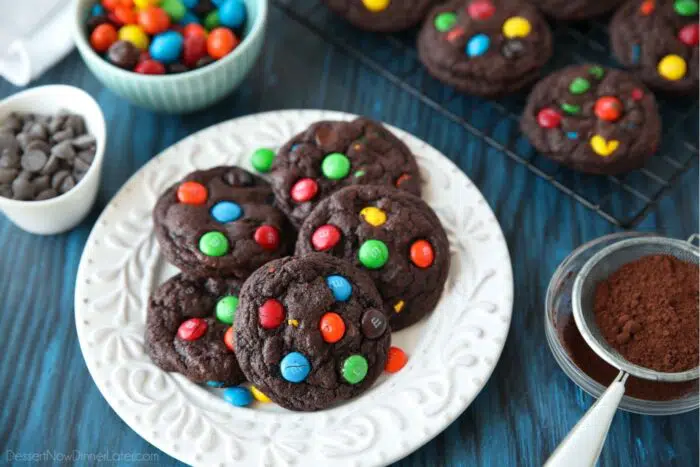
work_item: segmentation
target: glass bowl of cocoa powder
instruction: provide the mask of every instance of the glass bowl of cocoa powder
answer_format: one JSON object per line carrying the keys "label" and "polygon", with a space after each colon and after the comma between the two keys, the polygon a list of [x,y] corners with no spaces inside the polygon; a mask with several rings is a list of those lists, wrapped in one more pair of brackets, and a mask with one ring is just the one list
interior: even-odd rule
{"label": "glass bowl of cocoa powder", "polygon": [[[571,297],[574,282],[583,265],[598,252],[610,245],[628,239],[652,234],[636,232],[624,232],[604,236],[583,245],[572,252],[560,265],[554,273],[547,291],[545,309],[545,326],[547,341],[555,359],[565,373],[586,392],[596,398],[600,396],[620,371],[605,362],[590,348],[581,335],[574,320]],[[676,383],[656,382],[630,376],[626,384],[626,391],[619,407],[624,410],[647,415],[668,415],[681,413],[696,409],[700,405],[698,380]],[[630,331],[636,331],[636,325],[624,322],[618,331],[621,340],[626,340]],[[697,287],[697,278],[694,285]]]}

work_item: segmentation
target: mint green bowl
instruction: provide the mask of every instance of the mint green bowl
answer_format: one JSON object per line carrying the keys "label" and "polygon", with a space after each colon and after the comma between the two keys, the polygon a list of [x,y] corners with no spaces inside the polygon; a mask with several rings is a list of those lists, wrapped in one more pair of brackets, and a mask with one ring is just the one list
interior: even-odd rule
{"label": "mint green bowl", "polygon": [[244,79],[260,54],[263,45],[268,11],[268,0],[243,0],[247,7],[248,17],[244,38],[239,46],[232,52],[223,58],[205,67],[183,73],[170,75],[144,75],[121,69],[111,64],[94,51],[89,44],[85,24],[90,9],[97,0],[73,0],[73,31],[74,39],[80,54],[88,67],[105,86],[136,105],[160,112],[175,113],[187,113],[205,108],[220,100],[235,89]]}

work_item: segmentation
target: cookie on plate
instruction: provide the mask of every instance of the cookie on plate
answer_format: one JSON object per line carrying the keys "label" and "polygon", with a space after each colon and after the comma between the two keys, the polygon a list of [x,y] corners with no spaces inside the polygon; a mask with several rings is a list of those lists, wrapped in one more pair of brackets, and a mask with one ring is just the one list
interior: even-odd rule
{"label": "cookie on plate", "polygon": [[353,25],[364,30],[383,32],[393,32],[410,28],[421,21],[435,0],[324,0],[328,7],[336,13],[342,16]]}
{"label": "cookie on plate", "polygon": [[418,37],[418,50],[420,59],[430,74],[439,80],[453,86],[461,92],[483,96],[496,96],[514,92],[533,82],[539,76],[540,70],[552,54],[552,37],[547,23],[537,10],[524,0],[452,0],[433,9],[429,15]]}
{"label": "cookie on plate", "polygon": [[592,18],[603,14],[613,10],[625,0],[537,0],[534,4],[543,11],[546,15],[559,20],[582,20]]}
{"label": "cookie on plate", "polygon": [[365,270],[375,282],[382,297],[385,314],[390,316],[390,324],[393,331],[397,331],[415,323],[433,310],[439,300],[447,277],[450,264],[449,244],[446,234],[433,210],[418,197],[389,187],[375,186],[353,186],[341,190],[319,204],[302,226],[297,242],[296,254],[300,255],[321,252],[344,259]]}
{"label": "cookie on plate", "polygon": [[232,325],[236,311],[241,282],[234,279],[219,280],[189,278],[182,274],[178,274],[161,285],[152,295],[149,302],[146,327],[145,346],[148,354],[157,366],[167,371],[178,372],[197,383],[206,383],[210,386],[217,387],[235,386],[245,381],[233,350],[233,332]]}
{"label": "cookie on plate", "polygon": [[698,0],[631,0],[622,6],[615,15],[610,25],[610,33],[613,53],[622,64],[653,88],[676,93],[698,95],[698,47],[699,37],[698,12]]}
{"label": "cookie on plate", "polygon": [[382,125],[367,118],[359,118],[352,121],[323,121],[315,123],[285,144],[280,150],[272,166],[270,177],[278,204],[297,228],[320,201],[345,186],[359,184],[378,184],[395,186],[420,196],[420,175],[414,156],[404,143]]}
{"label": "cookie on plate", "polygon": [[235,346],[241,368],[250,382],[274,402],[288,409],[302,411],[313,411],[327,408],[338,402],[352,398],[366,391],[384,370],[390,343],[390,332],[379,294],[368,276],[348,263],[328,255],[314,254],[303,258],[289,257],[271,262],[253,273],[243,285],[234,330]]}
{"label": "cookie on plate", "polygon": [[153,213],[154,229],[162,251],[167,260],[189,275],[200,277],[231,277],[244,278],[264,263],[288,254],[294,243],[294,232],[282,212],[274,206],[274,196],[268,183],[240,168],[223,166],[191,173],[163,193],[157,202]]}
{"label": "cookie on plate", "polygon": [[571,66],[550,75],[537,84],[530,95],[521,120],[521,129],[536,149],[544,155],[560,163],[580,171],[598,174],[616,174],[639,168],[655,152],[661,136],[661,124],[654,96],[639,80],[629,73],[596,65],[587,64]]}

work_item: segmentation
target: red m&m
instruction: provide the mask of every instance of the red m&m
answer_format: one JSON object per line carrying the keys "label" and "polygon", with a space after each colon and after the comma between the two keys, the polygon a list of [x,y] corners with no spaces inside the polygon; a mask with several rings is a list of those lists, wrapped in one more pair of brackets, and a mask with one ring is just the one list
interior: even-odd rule
{"label": "red m&m", "polygon": [[284,322],[285,316],[285,311],[283,306],[277,299],[268,299],[258,308],[258,318],[260,326],[266,329],[273,329],[278,327]]}
{"label": "red m&m", "polygon": [[94,49],[99,52],[106,52],[112,44],[118,40],[118,36],[117,31],[114,26],[108,23],[103,23],[96,27],[92,32],[90,36],[90,43],[93,48]]}
{"label": "red m&m", "polygon": [[181,339],[187,341],[193,341],[199,339],[206,332],[208,327],[207,323],[204,319],[196,318],[192,318],[182,323],[179,327],[177,332],[177,336]]}
{"label": "red m&m", "polygon": [[198,182],[190,181],[181,184],[177,190],[177,198],[179,202],[184,204],[199,205],[206,203],[208,195],[206,187]]}
{"label": "red m&m", "polygon": [[473,0],[468,6],[467,11],[469,15],[472,19],[479,20],[485,20],[491,17],[495,13],[496,9],[492,2],[488,0]]}
{"label": "red m&m", "polygon": [[273,250],[277,248],[279,244],[280,240],[280,236],[279,231],[275,228],[271,226],[267,225],[263,225],[257,228],[254,234],[254,239],[256,243],[266,250]]}
{"label": "red m&m", "polygon": [[558,128],[560,126],[562,118],[558,111],[557,111],[552,108],[544,108],[539,111],[537,117],[537,121],[540,127],[548,129]]}
{"label": "red m&m", "polygon": [[316,229],[312,235],[311,241],[313,246],[316,251],[326,251],[334,247],[340,241],[341,233],[339,229],[333,225],[327,224]]}
{"label": "red m&m", "polygon": [[412,263],[421,268],[426,268],[432,265],[434,260],[434,252],[431,244],[425,240],[418,240],[411,245],[410,250],[410,256]]}
{"label": "red m&m", "polygon": [[397,347],[390,347],[388,352],[387,359],[385,367],[385,371],[389,373],[395,373],[402,369],[407,363],[408,358],[405,352],[401,349]]}
{"label": "red m&m", "polygon": [[611,96],[605,96],[598,99],[595,104],[594,113],[599,119],[611,122],[617,121],[622,115],[623,108],[622,103],[618,98]]}
{"label": "red m&m", "polygon": [[295,183],[292,187],[290,193],[291,197],[294,201],[299,203],[303,202],[307,202],[315,197],[318,191],[318,185],[315,180],[308,178],[302,178]]}
{"label": "red m&m", "polygon": [[693,23],[685,26],[678,32],[678,37],[681,42],[690,47],[698,46],[700,35],[700,27],[697,23]]}

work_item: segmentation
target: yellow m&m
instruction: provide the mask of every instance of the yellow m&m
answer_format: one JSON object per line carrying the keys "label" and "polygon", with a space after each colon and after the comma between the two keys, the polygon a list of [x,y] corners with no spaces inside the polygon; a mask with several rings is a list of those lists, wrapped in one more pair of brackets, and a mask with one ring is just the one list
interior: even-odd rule
{"label": "yellow m&m", "polygon": [[361,0],[367,10],[374,12],[379,12],[385,10],[390,5],[390,0]]}
{"label": "yellow m&m", "polygon": [[503,25],[502,32],[506,38],[511,39],[522,37],[526,37],[530,33],[532,28],[531,23],[527,19],[523,17],[515,16],[516,17],[511,17],[506,20]]}
{"label": "yellow m&m", "polygon": [[672,55],[667,55],[659,62],[657,67],[659,75],[668,80],[673,81],[679,80],[685,77],[687,70],[687,63],[683,58],[677,55],[671,54]]}
{"label": "yellow m&m", "polygon": [[251,392],[255,400],[262,403],[268,403],[272,401],[262,392],[254,386],[250,386],[250,392]]}
{"label": "yellow m&m", "polygon": [[360,215],[364,220],[364,221],[373,226],[377,227],[383,225],[386,221],[387,217],[385,212],[379,208],[373,207],[366,207],[361,210]]}
{"label": "yellow m&m", "polygon": [[118,34],[119,40],[126,41],[131,43],[140,50],[144,51],[148,49],[150,43],[150,39],[143,29],[137,25],[129,24],[120,28]]}

